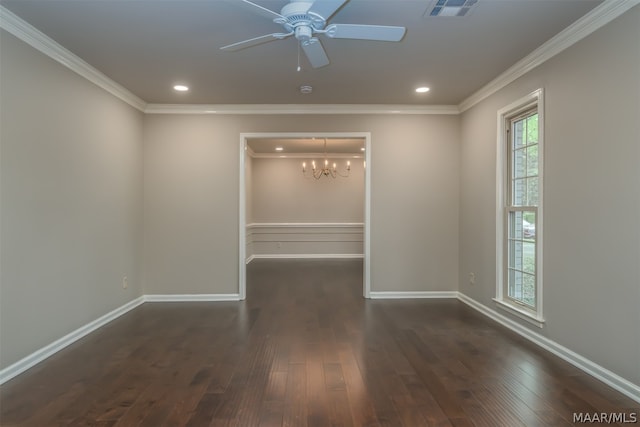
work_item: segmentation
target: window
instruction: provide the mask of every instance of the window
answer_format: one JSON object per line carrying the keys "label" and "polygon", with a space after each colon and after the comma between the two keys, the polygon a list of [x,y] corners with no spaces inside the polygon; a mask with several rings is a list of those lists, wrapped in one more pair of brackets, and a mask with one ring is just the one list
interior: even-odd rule
{"label": "window", "polygon": [[498,285],[495,299],[499,306],[522,318],[540,326],[543,322],[542,311],[542,166],[542,91],[539,90],[503,109],[498,114],[499,126],[498,149],[498,194],[497,233]]}

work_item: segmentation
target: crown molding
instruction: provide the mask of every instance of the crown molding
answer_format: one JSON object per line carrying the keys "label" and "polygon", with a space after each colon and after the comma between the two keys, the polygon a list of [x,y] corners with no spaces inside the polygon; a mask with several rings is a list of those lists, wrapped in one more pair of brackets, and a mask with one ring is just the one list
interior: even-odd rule
{"label": "crown molding", "polygon": [[254,158],[255,158],[256,154],[248,145],[245,148],[247,153],[249,157]]}
{"label": "crown molding", "polygon": [[509,68],[493,80],[476,92],[464,100],[458,105],[458,109],[462,113],[509,84],[589,35],[640,3],[640,0],[605,0],[604,2],[566,28],[555,36]]}
{"label": "crown molding", "polygon": [[4,7],[0,5],[0,27],[24,42],[71,70],[135,108],[141,111],[145,110],[146,102],[90,65],[43,33],[38,30]]}
{"label": "crown molding", "polygon": [[327,157],[333,159],[364,159],[364,155],[360,153],[334,153],[330,152],[324,153],[293,153],[289,152],[275,153],[257,153],[253,152],[249,153],[250,157],[260,159],[268,158],[273,159],[298,159],[321,158]]}
{"label": "crown molding", "polygon": [[148,114],[183,114],[242,115],[263,114],[267,115],[296,114],[392,114],[399,114],[403,115],[412,114],[418,115],[447,114],[457,115],[461,112],[456,105],[428,105],[418,106],[414,105],[350,104],[190,104],[147,104],[144,112]]}
{"label": "crown molding", "polygon": [[318,223],[298,223],[278,222],[276,223],[248,223],[246,226],[247,229],[260,228],[282,228],[286,229],[295,228],[355,228],[364,228],[364,222],[354,222]]}
{"label": "crown molding", "polygon": [[456,115],[462,113],[600,28],[640,3],[640,0],[605,0],[603,3],[509,68],[489,83],[457,105],[419,105],[351,104],[149,104],[87,63],[71,52],[5,8],[0,5],[0,27],[31,46],[130,105],[147,114],[214,114],[218,115],[285,114],[335,114],[428,115]]}

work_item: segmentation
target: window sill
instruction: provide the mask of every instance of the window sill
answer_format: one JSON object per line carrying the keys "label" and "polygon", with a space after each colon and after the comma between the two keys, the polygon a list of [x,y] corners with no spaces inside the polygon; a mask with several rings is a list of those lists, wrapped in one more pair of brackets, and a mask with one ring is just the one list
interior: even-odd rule
{"label": "window sill", "polygon": [[519,318],[540,328],[544,328],[545,319],[529,312],[519,307],[502,300],[497,299],[493,297],[493,301],[496,302],[498,308],[502,309],[515,316]]}

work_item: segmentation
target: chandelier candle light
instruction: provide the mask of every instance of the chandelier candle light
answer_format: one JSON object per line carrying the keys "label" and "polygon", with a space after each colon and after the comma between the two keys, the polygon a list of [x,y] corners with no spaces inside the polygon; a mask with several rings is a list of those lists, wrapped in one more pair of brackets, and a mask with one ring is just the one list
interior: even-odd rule
{"label": "chandelier candle light", "polygon": [[324,163],[322,168],[318,168],[314,159],[311,163],[311,176],[307,174],[306,162],[302,162],[302,172],[305,177],[313,177],[317,180],[324,176],[335,178],[338,176],[343,177],[348,177],[351,169],[350,162],[351,161],[347,161],[346,169],[345,173],[341,173],[337,168],[337,164],[334,162],[330,168],[329,165],[329,161],[327,157],[327,141],[324,137]]}

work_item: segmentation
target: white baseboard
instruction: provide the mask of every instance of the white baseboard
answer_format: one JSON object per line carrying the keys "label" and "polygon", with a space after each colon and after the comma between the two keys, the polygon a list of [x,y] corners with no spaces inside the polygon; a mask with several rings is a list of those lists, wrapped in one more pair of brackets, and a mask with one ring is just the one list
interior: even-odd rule
{"label": "white baseboard", "polygon": [[[552,353],[632,399],[640,404],[640,386],[629,381],[567,348],[512,320],[469,297],[457,291],[434,291],[394,292],[383,291],[370,293],[370,299],[397,299],[456,298],[467,305],[525,338],[542,348]],[[0,371],[0,385],[8,381],[73,343],[122,315],[146,302],[184,302],[207,301],[240,301],[240,294],[177,294],[175,295],[145,295],[135,299],[89,323],[83,326]]]}
{"label": "white baseboard", "polygon": [[145,302],[144,297],[139,297],[87,324],[81,327],[9,366],[0,371],[0,384],[4,383],[32,367],[56,353],[80,339]]}
{"label": "white baseboard", "polygon": [[640,403],[640,386],[632,383],[624,378],[591,361],[569,349],[559,344],[491,309],[462,293],[458,293],[458,299],[479,312],[504,326],[542,348],[550,352],[590,375],[601,381],[630,398]]}
{"label": "white baseboard", "polygon": [[144,295],[144,302],[205,302],[230,301],[239,301],[241,296],[237,293],[233,294],[169,294],[163,295],[159,294],[153,295]]}
{"label": "white baseboard", "polygon": [[361,259],[364,257],[363,254],[254,254],[247,259],[247,264],[255,259]]}
{"label": "white baseboard", "polygon": [[370,299],[422,299],[445,298],[458,298],[458,291],[411,291],[407,292],[403,291],[398,292],[384,291],[374,292],[376,291],[370,291]]}
{"label": "white baseboard", "polygon": [[85,325],[68,334],[48,345],[34,352],[13,364],[5,368],[0,371],[0,385],[8,381],[39,363],[85,336],[146,302],[178,302],[201,301],[240,301],[239,294],[196,294],[194,295],[145,295],[137,298]]}

